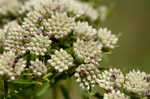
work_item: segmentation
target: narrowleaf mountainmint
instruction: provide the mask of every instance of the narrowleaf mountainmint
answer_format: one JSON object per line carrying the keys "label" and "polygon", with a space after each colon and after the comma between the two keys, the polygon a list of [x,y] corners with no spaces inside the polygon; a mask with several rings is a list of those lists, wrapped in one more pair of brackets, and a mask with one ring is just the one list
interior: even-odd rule
{"label": "narrowleaf mountainmint", "polygon": [[[35,95],[32,94],[32,98],[36,98],[33,96],[41,96],[38,94],[42,94],[48,89],[55,86],[61,80],[71,79],[73,77],[82,89],[90,95],[103,97],[103,99],[130,99],[131,94],[133,98],[138,97],[142,98],[150,96],[150,77],[144,72],[137,71],[133,70],[126,74],[125,74],[119,69],[114,68],[106,69],[102,66],[102,62],[104,58],[106,51],[110,51],[116,47],[118,42],[119,38],[106,28],[99,27],[98,23],[106,19],[107,13],[107,6],[101,6],[99,9],[95,4],[91,4],[77,0],[10,0],[0,0],[0,17],[2,18],[0,22],[0,92],[5,92],[3,97],[6,99],[20,99],[19,93],[26,92],[26,87],[31,88],[32,91],[36,87],[44,87],[41,92],[39,92]],[[67,91],[62,85],[61,88],[64,91],[65,95]],[[100,89],[102,96],[100,95],[97,89]],[[1,91],[2,87],[2,85],[5,89]],[[89,2],[93,2],[92,0],[88,0]],[[1,93],[0,94],[1,99]]]}

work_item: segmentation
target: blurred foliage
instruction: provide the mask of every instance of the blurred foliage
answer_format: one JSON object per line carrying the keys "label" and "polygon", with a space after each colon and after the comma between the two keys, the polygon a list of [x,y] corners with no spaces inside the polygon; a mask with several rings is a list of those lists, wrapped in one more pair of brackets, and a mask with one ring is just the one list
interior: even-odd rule
{"label": "blurred foliage", "polygon": [[102,25],[110,28],[115,33],[120,33],[121,31],[122,36],[120,37],[119,46],[119,47],[114,50],[113,53],[109,58],[109,63],[106,65],[111,65],[112,67],[116,67],[121,68],[125,71],[128,71],[134,68],[137,69],[139,69],[147,72],[150,73],[150,43],[150,35],[149,31],[150,21],[150,5],[149,7],[150,1],[148,0],[115,0],[114,5],[115,3],[115,6],[111,14],[107,19]]}

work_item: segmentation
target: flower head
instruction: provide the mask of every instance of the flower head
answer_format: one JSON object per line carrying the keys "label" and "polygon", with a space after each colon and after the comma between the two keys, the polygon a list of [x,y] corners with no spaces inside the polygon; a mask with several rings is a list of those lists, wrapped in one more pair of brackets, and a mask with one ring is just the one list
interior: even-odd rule
{"label": "flower head", "polygon": [[76,79],[76,80],[80,85],[80,87],[86,90],[89,90],[97,84],[96,82],[98,78],[98,76],[100,73],[100,71],[92,64],[81,64],[76,70],[75,74],[74,75]]}
{"label": "flower head", "polygon": [[22,21],[22,25],[21,25],[23,29],[24,29],[26,34],[32,35],[37,34],[43,34],[43,26],[41,24],[41,20],[44,20],[42,18],[45,16],[43,15],[37,11],[32,11],[28,13],[27,16],[26,18],[25,16],[23,23]]}
{"label": "flower head", "polygon": [[78,58],[81,60],[83,60],[83,62],[88,64],[89,63],[96,64],[94,65],[99,65],[99,64],[101,60],[101,50],[102,46],[101,43],[93,41],[87,41],[79,40],[78,38],[77,42],[75,42],[73,46],[75,48],[73,49],[75,54],[77,57]]}
{"label": "flower head", "polygon": [[24,36],[25,36],[24,31],[22,28],[18,23],[14,22],[10,22],[9,24],[4,27],[4,30],[6,37],[4,44],[4,49],[8,51],[13,51],[19,53],[25,53],[25,48],[24,47],[26,40]]}
{"label": "flower head", "polygon": [[24,6],[23,6],[21,11],[19,12],[23,13],[34,9],[34,10],[39,11],[42,13],[59,12],[65,12],[70,13],[76,16],[82,16],[82,15],[87,17],[91,19],[92,21],[97,19],[99,15],[98,16],[98,11],[92,7],[92,6],[87,3],[84,2],[84,3],[78,0],[28,0],[30,1],[26,2]]}
{"label": "flower head", "polygon": [[61,38],[68,35],[70,32],[71,34],[71,32],[74,27],[74,18],[72,17],[68,17],[66,13],[56,13],[52,15],[51,18],[45,19],[43,22],[43,24],[46,30],[48,35],[51,36],[53,36],[57,39]]}
{"label": "flower head", "polygon": [[115,48],[116,45],[118,41],[118,37],[115,35],[111,33],[111,31],[106,28],[101,28],[98,30],[98,34],[97,35],[100,41],[101,41],[104,46],[105,47],[111,49]]}
{"label": "flower head", "polygon": [[51,59],[47,61],[49,62],[47,63],[51,63],[49,64],[57,70],[59,71],[57,72],[62,72],[69,69],[69,68],[73,66],[73,57],[68,53],[64,50],[62,49],[58,50],[56,50],[54,55],[51,55]]}
{"label": "flower head", "polygon": [[45,55],[46,51],[47,53],[48,48],[50,48],[51,43],[51,39],[50,41],[48,36],[43,36],[42,34],[38,35],[37,34],[35,35],[29,39],[29,43],[26,44],[27,48],[26,49],[30,51],[32,53],[38,55]]}
{"label": "flower head", "polygon": [[31,61],[31,65],[30,68],[32,71],[34,75],[39,76],[43,75],[43,74],[47,73],[47,69],[48,70],[46,65],[42,62],[37,59],[35,61]]}
{"label": "flower head", "polygon": [[145,78],[146,77],[146,73],[144,72],[139,71],[138,69],[138,71],[132,70],[134,71],[130,71],[127,75],[126,73],[124,88],[126,88],[127,91],[139,94],[139,95],[144,93],[149,87],[149,84]]}
{"label": "flower head", "polygon": [[97,31],[96,29],[95,29],[91,26],[89,26],[88,22],[77,22],[74,29],[74,34],[76,35],[81,39],[88,40],[90,40],[93,39],[91,40],[95,39]]}
{"label": "flower head", "polygon": [[100,77],[101,78],[97,81],[100,87],[105,89],[106,90],[112,90],[117,89],[123,85],[124,81],[124,76],[122,72],[118,69],[111,69],[109,70],[105,70],[105,71],[101,73]]}
{"label": "flower head", "polygon": [[16,63],[15,59],[16,61],[16,54],[15,56],[14,52],[6,52],[8,53],[4,53],[4,54],[0,56],[0,75],[3,76],[5,75],[12,80],[13,80],[17,77],[15,76],[21,76],[19,75],[23,72],[26,65],[26,61],[23,59],[19,59]]}

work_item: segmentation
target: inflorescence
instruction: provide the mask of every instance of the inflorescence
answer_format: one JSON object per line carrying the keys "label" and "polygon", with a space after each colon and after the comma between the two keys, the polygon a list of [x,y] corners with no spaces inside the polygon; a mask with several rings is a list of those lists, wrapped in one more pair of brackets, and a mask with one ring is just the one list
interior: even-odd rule
{"label": "inflorescence", "polygon": [[[106,51],[110,51],[114,49],[118,41],[118,37],[106,28],[99,28],[98,30],[91,25],[88,21],[84,20],[79,20],[83,17],[87,17],[92,23],[99,18],[98,11],[90,5],[86,3],[81,2],[78,0],[28,0],[24,5],[20,6],[20,4],[13,2],[13,4],[9,3],[12,7],[11,9],[7,9],[7,7],[0,7],[0,13],[6,14],[13,9],[17,13],[21,16],[25,15],[24,17],[20,17],[17,19],[7,23],[0,30],[0,46],[3,51],[1,51],[0,62],[0,76],[7,80],[14,80],[19,79],[23,73],[31,73],[33,77],[41,77],[49,73],[60,74],[58,73],[69,72],[74,66],[73,76],[82,88],[90,92],[95,86],[98,86],[106,91],[104,95],[104,99],[129,99],[130,96],[125,95],[128,94],[133,93],[139,96],[145,97],[150,95],[150,77],[144,72],[134,70],[129,72],[125,76],[119,69],[99,70],[99,68],[103,59],[103,53]],[[0,5],[4,5],[0,1]],[[9,0],[12,1],[18,1],[16,0]],[[19,8],[19,10],[13,8]],[[107,49],[105,51],[102,49]]]}

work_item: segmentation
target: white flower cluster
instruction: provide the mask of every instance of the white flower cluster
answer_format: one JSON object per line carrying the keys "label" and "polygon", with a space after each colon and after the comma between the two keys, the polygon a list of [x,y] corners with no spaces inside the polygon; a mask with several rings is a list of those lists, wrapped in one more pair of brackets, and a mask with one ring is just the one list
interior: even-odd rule
{"label": "white flower cluster", "polygon": [[95,38],[97,33],[97,30],[95,29],[91,26],[89,26],[88,22],[77,22],[74,29],[74,34],[78,36],[80,38],[86,40],[91,40]]}
{"label": "white flower cluster", "polygon": [[127,91],[139,94],[140,95],[146,92],[149,87],[150,89],[150,83],[145,79],[147,74],[144,72],[134,70],[132,71],[131,71],[127,74],[125,78],[125,82],[124,87],[125,87]]}
{"label": "white flower cluster", "polygon": [[[88,22],[90,18],[90,23],[95,23],[91,20],[96,20],[99,16],[96,10],[88,4],[82,2],[78,0],[30,0],[26,1],[25,5],[19,4],[20,6],[22,5],[19,15],[22,16],[18,18],[16,17],[16,21],[10,22],[6,25],[3,26],[3,29],[0,29],[0,47],[5,51],[1,50],[0,61],[0,76],[5,78],[13,80],[25,72],[32,73],[32,75],[41,77],[54,69],[59,72],[56,74],[63,74],[64,71],[69,75],[70,72],[75,75],[74,76],[82,88],[89,91],[96,85],[111,93],[104,94],[104,99],[129,99],[129,97],[122,93],[125,91],[133,93],[140,95],[147,96],[150,94],[150,82],[149,78],[146,73],[134,70],[130,72],[125,76],[123,74],[119,69],[112,69],[103,71],[103,72],[98,69],[102,60],[103,55],[103,48],[111,50],[115,48],[118,41],[118,37],[110,32],[107,28],[101,28],[97,30],[92,26]],[[15,10],[15,7],[10,6],[11,9],[5,12]],[[101,15],[100,17],[105,20],[105,15]],[[106,8],[102,8],[103,14],[106,10]],[[12,1],[18,6],[15,2],[15,0],[11,0],[10,5]],[[2,13],[1,10],[3,4],[0,8],[0,14]],[[51,75],[55,76],[56,72]],[[55,81],[55,77],[51,79]],[[119,90],[122,88],[124,90]],[[85,20],[88,18],[88,21]],[[1,6],[1,0],[0,3]],[[66,72],[68,70],[69,72]]]}
{"label": "white flower cluster", "polygon": [[[99,74],[99,76],[97,82],[99,86],[100,87],[106,90],[106,91],[110,91],[113,93],[109,93],[104,95],[104,99],[106,98],[107,99],[126,99],[130,98],[128,97],[125,98],[125,95],[120,93],[124,90],[125,92],[137,95],[144,97],[149,96],[150,94],[149,89],[150,91],[150,85],[149,78],[148,74],[147,74],[144,72],[140,72],[139,70],[137,71],[133,70],[126,74],[126,76],[124,76],[122,72],[118,69],[109,69],[111,70],[106,70]],[[119,96],[120,94],[121,96]],[[120,97],[122,96],[122,98]]]}
{"label": "white flower cluster", "polygon": [[62,49],[59,50],[61,51],[56,50],[54,55],[51,55],[51,59],[47,61],[49,62],[47,63],[51,63],[49,64],[57,70],[59,71],[57,72],[62,72],[69,69],[69,68],[73,66],[73,57],[64,50]]}
{"label": "white flower cluster", "polygon": [[45,19],[43,22],[43,24],[46,29],[47,33],[49,36],[53,36],[57,39],[61,38],[67,35],[69,34],[67,33],[70,33],[74,27],[74,22],[75,24],[74,19],[75,18],[69,17],[68,18],[67,13],[57,13],[55,14],[54,14],[50,17],[52,18]]}
{"label": "white flower cluster", "polygon": [[15,13],[19,8],[21,4],[18,0],[0,0],[0,14],[5,15],[11,12],[11,13]]}
{"label": "white flower cluster", "polygon": [[79,59],[85,61],[83,62],[88,64],[91,63],[95,65],[99,65],[99,64],[102,59],[101,60],[102,55],[101,54],[101,50],[102,46],[101,43],[93,41],[87,41],[79,40],[78,38],[77,42],[75,42],[73,46],[75,48],[73,49],[75,54]]}
{"label": "white flower cluster", "polygon": [[6,76],[4,75],[8,76],[9,79],[13,80],[17,77],[15,76],[21,76],[19,75],[23,72],[26,65],[26,61],[23,59],[18,60],[18,62],[15,61],[16,59],[15,53],[11,52],[7,52],[7,53],[2,54],[4,55],[0,55],[0,76]]}
{"label": "white flower cluster", "polygon": [[[81,2],[77,0],[28,0],[30,1],[26,1],[25,5],[22,5],[21,10],[19,10],[20,14],[25,15],[24,17],[19,18],[15,21],[11,22],[6,25],[4,25],[4,27],[0,32],[2,34],[0,40],[4,44],[1,44],[4,49],[4,52],[13,51],[16,56],[22,54],[26,54],[24,53],[30,52],[29,54],[35,55],[37,57],[43,56],[43,57],[47,54],[52,57],[48,60],[49,64],[59,72],[62,72],[69,69],[72,65],[73,66],[76,59],[83,60],[82,64],[91,64],[95,66],[99,65],[102,57],[101,53],[102,45],[100,41],[96,40],[97,36],[97,30],[95,29],[86,22],[80,22],[78,16],[82,15],[91,18],[91,20],[96,20],[98,16],[98,15],[97,11],[88,4]],[[37,72],[37,75],[42,75],[42,71],[40,74],[40,68],[44,69],[44,63],[43,65],[39,65],[39,68],[37,69],[38,65],[36,64],[43,64],[36,60],[35,62],[32,62],[31,67],[33,71],[34,69],[33,74]],[[67,36],[68,43],[70,43],[68,47],[70,47],[65,49],[63,46],[56,43],[60,43],[59,39],[63,40],[62,39],[66,40],[65,36],[66,38]],[[72,49],[73,47],[73,50],[72,50],[75,54],[75,60],[74,59],[72,53],[67,53],[66,49]],[[76,38],[75,40],[68,40],[70,35]],[[55,55],[51,55],[51,49],[56,50],[54,54]],[[78,22],[75,21],[78,20]]]}
{"label": "white flower cluster", "polygon": [[123,93],[122,93],[119,91],[113,91],[115,90],[111,91],[110,93],[104,94],[104,98],[102,99],[131,99]]}
{"label": "white flower cluster", "polygon": [[30,50],[31,53],[38,55],[43,55],[44,56],[47,51],[48,47],[49,49],[51,44],[51,39],[50,41],[48,36],[43,36],[42,34],[38,35],[36,33],[36,36],[35,34],[33,38],[32,36],[29,40],[30,42],[26,44],[27,48],[25,49]]}
{"label": "white flower cluster", "polygon": [[121,73],[120,69],[111,69],[109,70],[105,70],[105,71],[101,73],[100,78],[98,81],[98,83],[100,87],[105,89],[106,90],[114,90],[119,88],[122,87],[122,86],[124,82],[124,76],[122,72]]}
{"label": "white flower cluster", "polygon": [[20,25],[15,22],[13,22],[9,24],[4,28],[4,31],[7,31],[3,33],[5,33],[6,36],[4,44],[4,49],[8,51],[14,51],[18,53],[19,52],[24,53],[25,52],[24,49],[24,31]]}
{"label": "white flower cluster", "polygon": [[28,13],[27,16],[26,18],[25,16],[23,23],[22,21],[22,26],[24,30],[27,30],[25,32],[28,34],[32,34],[32,35],[37,33],[42,34],[42,28],[39,23],[40,23],[40,21],[44,15],[43,15],[40,13],[36,11],[32,11]]}
{"label": "white flower cluster", "polygon": [[15,51],[17,53],[24,53],[28,50],[32,51],[30,52],[37,55],[44,55],[48,48],[50,47],[51,41],[48,36],[44,36],[41,34],[35,34],[31,35],[31,34],[32,33],[28,34],[25,29],[23,29],[20,25],[15,22],[14,22],[11,24],[7,25],[3,32],[6,36],[6,38],[4,44],[4,49],[8,51]]}
{"label": "white flower cluster", "polygon": [[107,93],[104,94],[104,99],[129,99],[131,98],[123,93],[129,94],[129,95],[134,93],[134,95],[142,97],[149,97],[150,93],[150,85],[149,78],[148,74],[144,73],[145,72],[135,71],[136,70],[131,71],[124,76],[124,75],[120,70],[120,69],[113,68],[115,69],[104,70],[102,73],[101,71],[97,69],[97,67],[92,64],[81,64],[76,70],[76,71],[74,75],[81,88],[82,88],[89,91],[90,90],[96,85],[97,85],[101,88],[105,90]]}
{"label": "white flower cluster", "polygon": [[99,39],[102,43],[104,46],[105,47],[110,49],[114,49],[116,44],[118,41],[118,37],[115,35],[111,33],[111,31],[106,28],[101,28],[98,30],[98,34],[97,35]]}
{"label": "white flower cluster", "polygon": [[92,64],[82,64],[76,69],[76,73],[74,75],[76,79],[76,80],[80,85],[80,87],[86,90],[89,90],[96,85],[97,82],[96,82],[98,79],[98,75],[99,77],[100,71]]}
{"label": "white flower cluster", "polygon": [[40,76],[47,73],[48,69],[46,65],[41,61],[40,62],[37,58],[35,61],[31,61],[31,65],[30,68],[32,71],[34,75],[39,76]]}
{"label": "white flower cluster", "polygon": [[64,6],[68,12],[69,11],[75,13],[75,15],[84,15],[89,17],[90,18],[92,19],[90,20],[96,20],[97,19],[99,15],[97,11],[98,10],[96,10],[90,5],[86,3],[81,2],[78,0],[60,0],[58,1],[63,1],[64,5]]}
{"label": "white flower cluster", "polygon": [[40,10],[42,13],[42,10],[44,14],[45,11],[43,10],[46,10],[50,12],[53,10],[60,10],[58,11],[68,12],[68,13],[70,12],[77,16],[84,15],[88,17],[92,20],[96,20],[97,19],[99,15],[97,10],[95,9],[90,5],[86,3],[84,3],[78,0],[28,0],[30,1],[26,2],[25,6],[22,7],[22,11],[19,12],[23,13],[27,11],[34,10],[32,9],[36,10]]}

